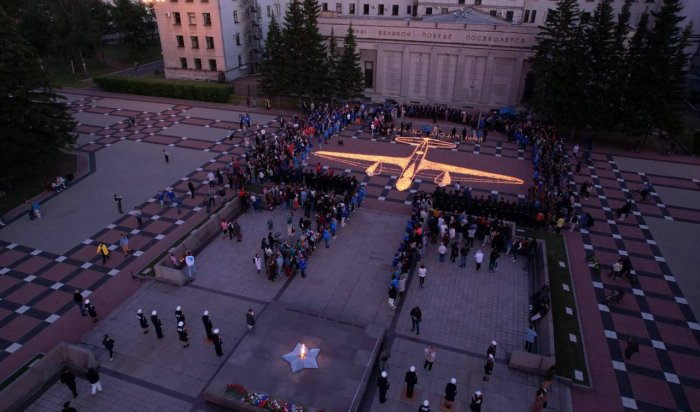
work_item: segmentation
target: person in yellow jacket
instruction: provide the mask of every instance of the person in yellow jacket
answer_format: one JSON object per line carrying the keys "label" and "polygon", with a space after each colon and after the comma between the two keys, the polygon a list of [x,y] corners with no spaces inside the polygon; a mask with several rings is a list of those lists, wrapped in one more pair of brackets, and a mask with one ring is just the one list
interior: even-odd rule
{"label": "person in yellow jacket", "polygon": [[99,242],[97,249],[97,254],[101,256],[102,258],[102,263],[105,264],[107,259],[109,259],[109,250],[103,242]]}

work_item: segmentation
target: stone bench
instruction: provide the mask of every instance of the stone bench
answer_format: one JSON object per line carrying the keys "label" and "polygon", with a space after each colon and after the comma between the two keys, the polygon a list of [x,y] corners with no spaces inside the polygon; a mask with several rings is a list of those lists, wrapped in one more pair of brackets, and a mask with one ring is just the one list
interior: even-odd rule
{"label": "stone bench", "polygon": [[543,374],[549,370],[555,363],[555,358],[527,352],[519,349],[515,349],[510,353],[510,357],[508,365],[512,368],[534,373]]}
{"label": "stone bench", "polygon": [[32,399],[34,395],[44,390],[46,386],[52,385],[57,378],[64,366],[68,366],[75,372],[86,374],[88,368],[98,368],[98,364],[93,352],[77,346],[65,343],[60,343],[50,351],[42,358],[30,364],[24,372],[0,392],[0,412],[21,410],[23,405]]}
{"label": "stone bench", "polygon": [[239,214],[242,209],[241,199],[237,197],[224,205],[218,212],[214,213],[202,224],[198,227],[192,230],[182,242],[176,246],[168,250],[164,257],[154,265],[154,275],[156,280],[181,286],[187,283],[188,279],[186,273],[186,268],[184,263],[175,268],[170,259],[171,254],[180,259],[184,256],[187,250],[195,252],[199,251],[214,236],[221,231],[220,223],[222,219],[229,219]]}

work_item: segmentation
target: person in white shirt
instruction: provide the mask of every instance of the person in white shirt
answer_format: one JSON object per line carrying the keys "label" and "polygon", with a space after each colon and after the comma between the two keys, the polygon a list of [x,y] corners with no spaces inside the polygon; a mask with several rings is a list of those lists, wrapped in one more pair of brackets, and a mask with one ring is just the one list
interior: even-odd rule
{"label": "person in white shirt", "polygon": [[484,256],[483,252],[479,249],[474,256],[474,257],[476,264],[476,270],[477,272],[480,268],[483,262]]}
{"label": "person in white shirt", "polygon": [[419,282],[420,287],[423,288],[424,286],[427,270],[424,264],[421,264],[421,265],[418,270]]}
{"label": "person in white shirt", "polygon": [[438,249],[439,255],[439,262],[444,262],[446,253],[447,252],[447,248],[444,243],[441,243],[441,244]]}

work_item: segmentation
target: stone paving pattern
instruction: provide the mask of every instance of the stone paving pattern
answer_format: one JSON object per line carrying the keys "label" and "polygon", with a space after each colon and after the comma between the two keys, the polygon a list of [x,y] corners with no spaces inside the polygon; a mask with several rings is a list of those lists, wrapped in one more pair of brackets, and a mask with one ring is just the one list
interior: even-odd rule
{"label": "stone paving pattern", "polygon": [[[700,298],[686,282],[695,280],[693,260],[667,256],[663,252],[677,247],[666,243],[674,236],[660,232],[652,221],[666,220],[679,229],[677,235],[695,227],[700,221],[697,204],[681,204],[673,190],[699,191],[700,179],[698,164],[680,156],[666,159],[641,159],[610,150],[608,154],[594,152],[594,165],[573,178],[579,185],[585,178],[597,185],[590,199],[581,201],[581,207],[596,217],[597,224],[589,231],[565,233],[571,261],[578,303],[594,386],[593,392],[571,391],[576,410],[641,410],[650,411],[691,410],[700,404],[700,374],[698,368],[700,328],[691,308]],[[96,241],[103,240],[114,246],[120,232],[135,230],[135,219],[127,215],[115,219],[114,203],[88,224],[100,223],[104,228],[64,253],[51,253],[17,242],[5,235],[17,223],[16,219],[0,230],[0,371],[6,375],[39,350],[46,350],[52,341],[74,340],[90,327],[81,323],[69,295],[75,287],[86,289],[83,295],[105,296],[106,307],[99,308],[107,314],[139,286],[129,283],[127,269],[144,265],[136,254],[124,259],[116,250],[105,266],[95,255]],[[158,147],[208,153],[211,159],[170,185],[182,196],[190,179],[203,194],[207,172],[244,153],[240,131],[231,142],[164,134],[177,123],[219,130],[223,139],[230,127],[237,128],[237,110],[233,110],[232,121],[205,114],[209,110],[221,111],[225,106],[74,90],[66,94],[74,112],[106,116],[78,126],[82,144],[76,151],[92,156],[125,140],[148,143]],[[134,199],[132,204],[125,204],[125,212],[138,203],[144,212],[145,230],[132,234],[132,249],[147,255],[161,240],[169,241],[179,227],[188,227],[205,218],[199,198],[185,201],[182,216],[167,208],[161,211],[152,199]],[[396,177],[386,173],[368,179],[361,168],[330,164],[338,173],[353,174],[367,185],[367,207],[403,213],[414,192],[435,188],[430,179],[415,181],[409,191],[401,192],[391,189]],[[456,150],[468,165],[474,159],[504,158],[523,166],[506,161],[498,172],[515,175],[529,170],[530,155],[495,135],[482,144],[461,144]],[[593,249],[602,262],[603,274],[622,251],[630,256],[641,282],[633,290],[626,282],[598,276],[585,265],[585,253]],[[646,181],[659,188],[652,201],[635,203],[634,214],[624,222],[615,222],[613,212],[630,192],[641,188]],[[402,156],[406,149],[370,137],[367,131],[353,125],[341,133],[347,138],[363,142],[369,152],[385,150]],[[609,312],[597,304],[612,287],[629,291],[623,302]],[[642,350],[626,363],[621,353],[627,336],[641,336]],[[476,194],[524,198],[524,189],[492,192],[493,188],[474,185]],[[41,202],[45,209],[59,197],[72,197],[70,189]],[[398,325],[394,351],[401,354],[403,336]],[[147,177],[152,165],[141,163],[132,165]],[[451,351],[469,356],[460,342],[440,354]],[[359,319],[381,318],[380,309],[361,315]],[[452,151],[432,152],[437,161],[444,161]],[[344,308],[318,303],[318,307],[343,313]],[[123,121],[129,116],[135,116],[138,124],[127,128]],[[197,108],[202,118],[183,113]],[[103,294],[108,283],[115,298]],[[290,284],[290,295],[300,285],[294,282]],[[44,237],[40,231],[33,231],[36,240]],[[160,189],[162,185],[153,185],[150,194]],[[482,343],[473,352],[477,354],[484,350]],[[496,376],[505,366],[497,363]],[[209,293],[209,287],[199,286],[200,291]],[[672,194],[667,205],[662,196]],[[75,205],[86,200],[73,197]],[[127,375],[120,375],[120,382],[129,380]],[[192,409],[204,406],[194,401]],[[140,369],[137,363],[128,372]],[[94,332],[93,345],[100,332]],[[481,370],[479,364],[468,370]],[[402,380],[393,377],[394,386]],[[252,307],[256,301],[245,301]],[[101,193],[99,185],[93,191]]]}

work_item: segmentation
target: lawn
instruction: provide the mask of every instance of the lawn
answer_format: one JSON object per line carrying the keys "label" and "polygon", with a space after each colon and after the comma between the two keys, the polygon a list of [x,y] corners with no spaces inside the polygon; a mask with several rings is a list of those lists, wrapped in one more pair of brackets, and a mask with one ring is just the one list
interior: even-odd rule
{"label": "lawn", "polygon": [[[557,374],[563,377],[570,379],[576,384],[590,385],[590,381],[578,316],[571,275],[569,269],[570,264],[563,236],[539,230],[524,229],[526,236],[544,240],[547,247],[546,252],[550,283],[550,295],[552,303],[552,312],[554,327]],[[575,371],[580,371],[583,376],[583,380],[575,379]],[[573,334],[578,338],[576,343],[570,341],[569,334]],[[571,316],[565,312],[568,306],[572,311]],[[569,292],[563,288],[564,283],[570,288]],[[561,267],[559,262],[564,262],[566,267]]]}
{"label": "lawn", "polygon": [[49,78],[54,86],[82,88],[93,86],[90,78],[133,67],[135,62],[147,63],[161,58],[161,51],[160,44],[156,42],[134,56],[131,52],[122,45],[116,44],[104,44],[102,50],[97,50],[94,56],[84,59],[88,74],[85,74],[80,60],[74,61],[76,73],[72,74],[70,60],[53,57],[46,59],[45,64]]}
{"label": "lawn", "polygon": [[72,174],[76,173],[77,158],[75,155],[62,152],[60,151],[52,168],[50,168],[46,176],[42,176],[30,178],[15,183],[13,188],[7,189],[5,193],[0,196],[0,215],[3,215],[20,205],[27,199],[32,199],[39,194],[50,189],[50,184],[56,176]]}

